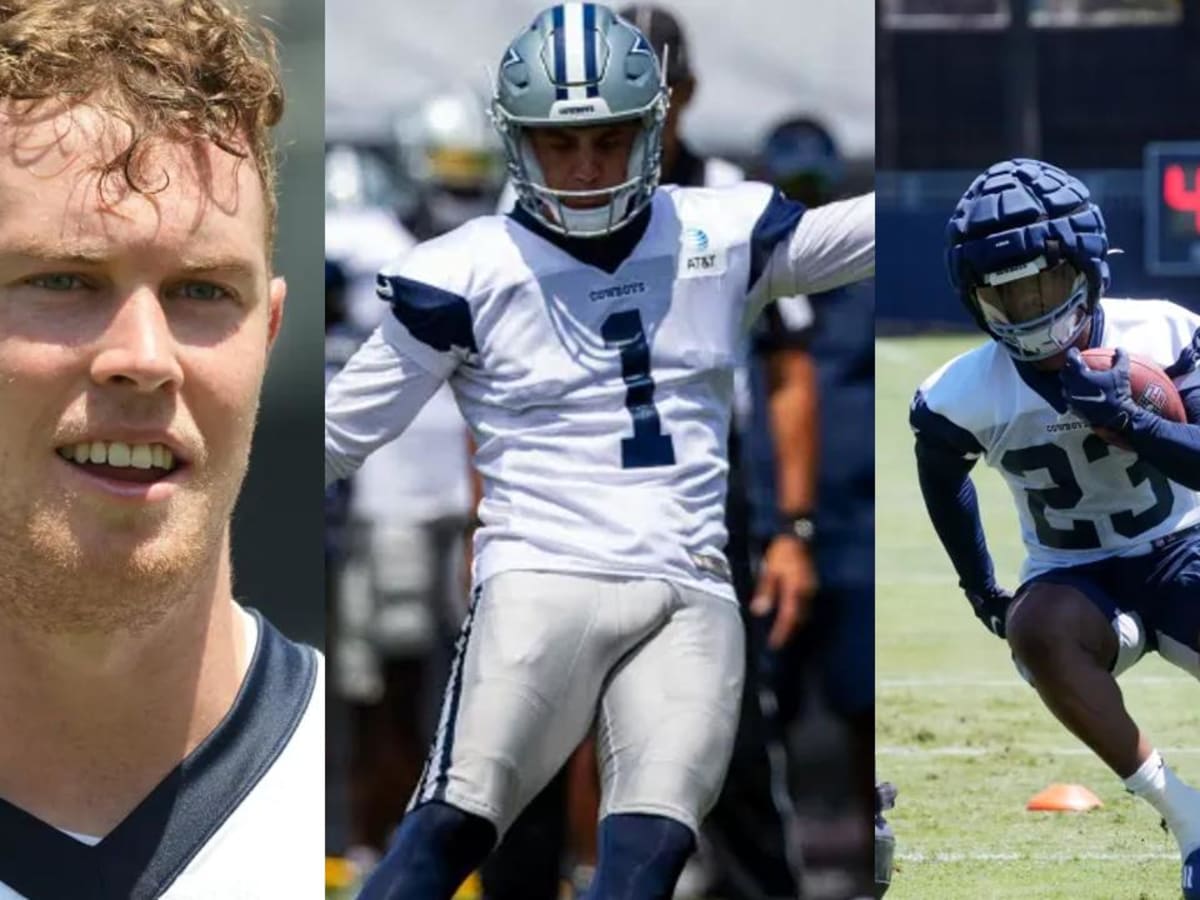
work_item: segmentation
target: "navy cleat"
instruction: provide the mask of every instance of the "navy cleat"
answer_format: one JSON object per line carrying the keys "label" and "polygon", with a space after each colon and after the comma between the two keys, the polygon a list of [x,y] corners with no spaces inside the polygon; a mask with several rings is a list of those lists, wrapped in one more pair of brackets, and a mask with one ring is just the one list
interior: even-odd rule
{"label": "navy cleat", "polygon": [[1196,847],[1185,859],[1182,870],[1181,883],[1183,900],[1200,900],[1200,847]]}

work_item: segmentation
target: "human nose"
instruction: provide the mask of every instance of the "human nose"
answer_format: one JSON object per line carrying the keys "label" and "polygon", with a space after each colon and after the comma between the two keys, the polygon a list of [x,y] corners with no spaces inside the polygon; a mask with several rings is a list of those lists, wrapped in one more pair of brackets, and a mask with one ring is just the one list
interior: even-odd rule
{"label": "human nose", "polygon": [[183,383],[183,374],[178,357],[176,344],[160,300],[150,289],[139,289],[122,299],[101,337],[92,365],[92,379],[103,386],[112,384],[132,386],[139,392],[149,393],[162,389],[176,389]]}
{"label": "human nose", "polygon": [[577,153],[574,160],[573,175],[577,183],[584,185],[590,185],[598,179],[600,172],[598,156],[594,150],[584,146]]}

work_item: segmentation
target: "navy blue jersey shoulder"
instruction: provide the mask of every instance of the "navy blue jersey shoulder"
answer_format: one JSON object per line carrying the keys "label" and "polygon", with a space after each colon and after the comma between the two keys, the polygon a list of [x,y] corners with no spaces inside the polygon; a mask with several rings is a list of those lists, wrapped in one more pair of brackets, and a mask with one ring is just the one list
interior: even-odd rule
{"label": "navy blue jersey shoulder", "polygon": [[984,449],[971,432],[954,423],[945,416],[932,410],[928,407],[924,393],[918,390],[910,408],[909,421],[920,442],[939,443],[952,449],[962,456],[984,453]]}
{"label": "navy blue jersey shoulder", "polygon": [[754,225],[750,242],[750,267],[747,291],[752,290],[764,271],[772,253],[780,241],[787,239],[800,221],[806,210],[805,206],[797,201],[789,199],[780,191],[775,189],[768,204]]}
{"label": "navy blue jersey shoulder", "polygon": [[264,776],[288,744],[310,703],[318,670],[315,651],[287,640],[254,610],[260,634],[247,675],[230,711],[210,736],[182,762],[97,846],[86,845],[0,799],[0,881],[32,900],[56,900],[87,897],[91,900],[151,900],[161,897]]}
{"label": "navy blue jersey shoulder", "polygon": [[464,297],[416,280],[380,274],[377,278],[376,289],[378,296],[390,304],[394,316],[419,341],[439,352],[449,352],[453,346],[473,353],[478,352],[469,305]]}

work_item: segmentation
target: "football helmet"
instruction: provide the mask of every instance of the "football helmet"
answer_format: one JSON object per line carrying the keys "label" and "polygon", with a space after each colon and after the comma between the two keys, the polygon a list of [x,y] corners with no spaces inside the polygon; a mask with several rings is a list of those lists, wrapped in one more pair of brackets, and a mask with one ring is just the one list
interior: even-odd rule
{"label": "football helmet", "polygon": [[423,213],[427,220],[425,231],[435,235],[451,230],[476,217],[493,213],[506,176],[502,144],[491,124],[485,99],[471,90],[463,89],[427,98],[413,114],[397,121],[396,133],[406,174],[418,188]]}
{"label": "football helmet", "polygon": [[[504,142],[509,172],[520,205],[548,228],[563,235],[588,237],[609,234],[631,221],[649,202],[659,181],[663,122],[666,115],[668,92],[658,59],[641,31],[599,4],[571,2],[546,9],[509,45],[499,67],[491,110],[494,123]],[[626,180],[606,189],[582,191],[558,190],[548,187],[526,133],[530,127],[571,127],[604,125],[631,121],[641,124],[628,161]],[[606,201],[588,209],[573,209],[564,202],[573,199]]]}
{"label": "football helmet", "polygon": [[993,165],[976,178],[961,198],[946,228],[946,261],[951,282],[976,323],[1001,344],[1017,360],[1030,362],[1045,359],[1064,351],[1078,339],[1109,282],[1107,258],[1109,244],[1103,217],[1084,184],[1056,166],[1032,159],[1015,159]]}

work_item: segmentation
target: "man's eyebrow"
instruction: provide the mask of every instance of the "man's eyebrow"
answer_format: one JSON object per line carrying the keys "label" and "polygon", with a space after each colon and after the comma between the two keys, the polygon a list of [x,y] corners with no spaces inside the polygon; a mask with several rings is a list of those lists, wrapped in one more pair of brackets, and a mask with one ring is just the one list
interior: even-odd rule
{"label": "man's eyebrow", "polygon": [[255,277],[261,272],[261,267],[257,266],[251,261],[243,257],[233,256],[214,255],[188,257],[181,259],[176,267],[180,271],[190,273],[217,272],[250,278]]}
{"label": "man's eyebrow", "polygon": [[[49,243],[35,239],[18,241],[0,242],[0,257],[23,258],[59,265],[99,266],[109,261],[112,254],[96,248],[70,244]],[[172,267],[179,272],[190,273],[217,272],[250,278],[259,275],[260,267],[246,257],[235,254],[214,253],[189,255],[177,260]],[[152,248],[147,247],[145,252],[152,252]]]}
{"label": "man's eyebrow", "polygon": [[21,257],[52,262],[70,264],[95,265],[104,262],[107,257],[102,251],[80,245],[64,243],[49,243],[36,239],[17,239],[8,241],[0,241],[0,257]]}

